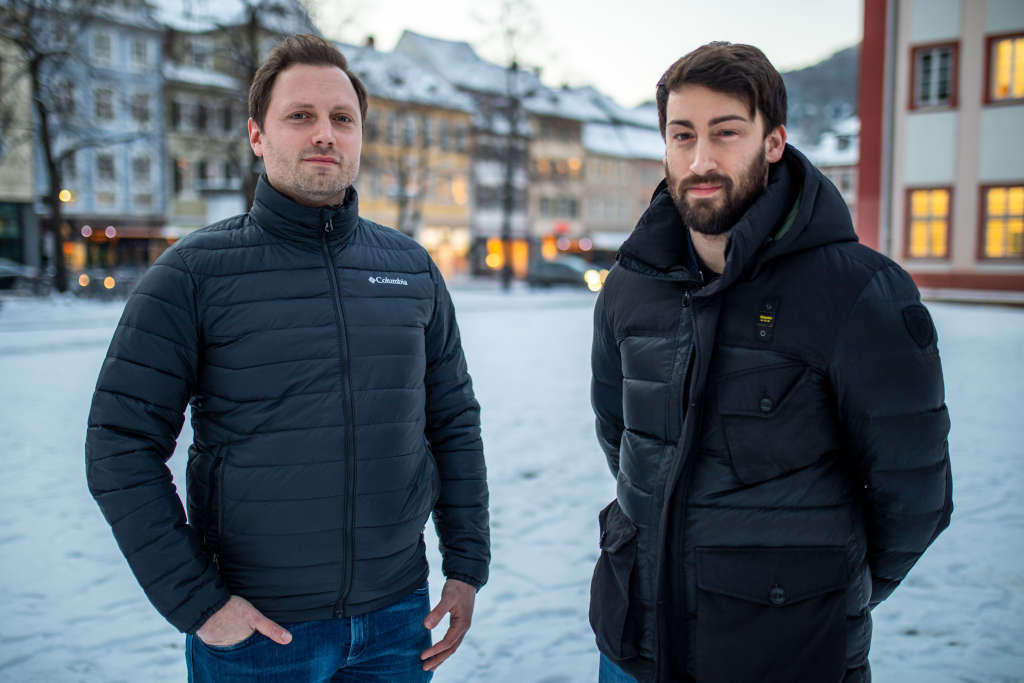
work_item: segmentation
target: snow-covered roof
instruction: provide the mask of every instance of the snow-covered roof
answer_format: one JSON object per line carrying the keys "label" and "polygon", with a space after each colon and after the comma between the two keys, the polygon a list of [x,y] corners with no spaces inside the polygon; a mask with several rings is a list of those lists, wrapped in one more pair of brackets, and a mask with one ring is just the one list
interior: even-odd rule
{"label": "snow-covered roof", "polygon": [[298,0],[147,0],[155,9],[154,14],[160,22],[176,30],[187,32],[204,32],[227,26],[237,26],[245,23],[249,7],[255,7],[262,26],[267,30],[282,34],[307,33],[319,33]]}
{"label": "snow-covered roof", "polygon": [[[496,95],[503,95],[507,93],[509,78],[509,69],[486,61],[479,57],[470,45],[463,41],[452,41],[423,35],[404,29],[394,51],[407,54],[420,61],[439,75],[460,88]],[[515,93],[522,96],[532,92],[540,91],[543,87],[538,76],[531,71],[517,70],[513,82]]]}
{"label": "snow-covered roof", "polygon": [[194,85],[212,87],[235,91],[242,90],[242,85],[239,80],[231,76],[209,69],[186,66],[165,62],[163,66],[163,72],[166,80],[186,83]]}
{"label": "snow-covered roof", "polygon": [[639,106],[631,109],[623,106],[604,93],[591,86],[585,86],[572,89],[578,96],[587,98],[592,104],[602,110],[606,118],[618,123],[621,123],[658,130],[658,119],[656,106],[652,103]]}
{"label": "snow-covered roof", "polygon": [[816,144],[800,146],[799,148],[811,162],[820,167],[847,166],[856,166],[859,160],[859,135],[860,123],[858,117],[849,117],[836,123],[835,129],[824,132]]}
{"label": "snow-covered roof", "polygon": [[526,110],[535,115],[544,116],[551,116],[582,121],[608,121],[608,116],[587,94],[577,89],[564,88],[558,89],[544,87],[523,100],[523,105]]}
{"label": "snow-covered roof", "polygon": [[471,112],[475,110],[471,96],[459,91],[450,83],[407,54],[396,52],[385,52],[370,48],[337,43],[338,47],[346,57],[352,70],[360,77],[371,96],[397,101],[426,105],[452,110]]}
{"label": "snow-covered roof", "polygon": [[621,158],[659,161],[664,158],[664,141],[656,130],[621,124],[588,122],[584,124],[582,141],[585,150],[590,153]]}

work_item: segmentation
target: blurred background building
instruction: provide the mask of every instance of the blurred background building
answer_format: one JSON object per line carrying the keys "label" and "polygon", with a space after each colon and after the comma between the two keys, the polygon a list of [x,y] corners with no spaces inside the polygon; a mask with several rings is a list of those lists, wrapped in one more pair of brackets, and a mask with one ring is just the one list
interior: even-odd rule
{"label": "blurred background building", "polygon": [[[128,283],[169,245],[193,230],[247,209],[262,164],[250,151],[246,133],[248,82],[273,46],[284,34],[318,31],[301,0],[127,0],[93,3],[82,0],[17,0],[11,5],[38,10],[26,25],[60,43],[69,57],[50,61],[35,81],[23,75],[29,48],[5,27],[0,46],[0,258],[58,271],[63,264],[69,285],[113,275]],[[370,37],[363,46],[338,44],[370,91],[361,173],[356,183],[364,216],[413,236],[429,250],[446,276],[469,274],[525,278],[536,263],[573,256],[599,269],[609,267],[663,175],[663,144],[653,103],[627,108],[593,87],[550,87],[541,81],[540,70],[486,61],[469,44],[405,31],[392,51],[378,50]],[[841,50],[820,63],[783,74],[789,93],[789,139],[829,176],[848,203],[861,239],[901,262],[923,287],[962,298],[1024,296],[1024,4],[1015,0],[864,0],[864,44]],[[25,17],[2,6],[8,23]]]}
{"label": "blurred background building", "polygon": [[1023,300],[1024,284],[1024,2],[1012,0],[865,0],[865,23],[860,86],[861,147],[858,186],[858,230],[863,240],[885,252],[907,268],[919,285],[934,295],[959,298]]}

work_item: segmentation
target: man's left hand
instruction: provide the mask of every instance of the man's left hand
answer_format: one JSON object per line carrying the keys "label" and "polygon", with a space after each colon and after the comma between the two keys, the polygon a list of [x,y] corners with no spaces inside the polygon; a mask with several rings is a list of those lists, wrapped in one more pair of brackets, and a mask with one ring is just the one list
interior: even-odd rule
{"label": "man's left hand", "polygon": [[476,589],[468,583],[449,578],[444,585],[439,603],[426,617],[424,623],[429,630],[435,628],[446,613],[450,613],[449,625],[445,636],[431,647],[421,653],[421,658],[424,662],[423,669],[427,671],[434,671],[443,662],[454,653],[461,643],[471,624],[475,600]]}

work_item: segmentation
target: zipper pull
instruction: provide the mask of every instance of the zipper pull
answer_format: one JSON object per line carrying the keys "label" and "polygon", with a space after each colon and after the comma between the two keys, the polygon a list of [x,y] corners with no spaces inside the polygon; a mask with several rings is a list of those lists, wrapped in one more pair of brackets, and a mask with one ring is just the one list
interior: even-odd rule
{"label": "zipper pull", "polygon": [[324,226],[324,231],[325,233],[329,233],[333,232],[333,224],[332,219],[329,218]]}
{"label": "zipper pull", "polygon": [[690,290],[686,289],[684,292],[682,304],[684,309],[685,308],[689,307],[691,303],[691,295]]}

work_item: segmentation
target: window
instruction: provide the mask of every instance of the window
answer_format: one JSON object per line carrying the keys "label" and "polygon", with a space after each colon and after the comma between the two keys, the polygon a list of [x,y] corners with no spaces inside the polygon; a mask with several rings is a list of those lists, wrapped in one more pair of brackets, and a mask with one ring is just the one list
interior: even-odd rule
{"label": "window", "polygon": [[111,35],[104,33],[96,33],[93,37],[93,57],[95,61],[102,63],[110,63],[112,59],[112,44]]}
{"label": "window", "polygon": [[983,254],[984,258],[1010,258],[1019,259],[1024,258],[1024,184],[1014,186],[988,187],[982,189],[984,219]]}
{"label": "window", "polygon": [[440,121],[439,132],[439,142],[441,149],[447,151],[451,149],[451,144],[449,130],[449,125],[447,119],[442,118]]}
{"label": "window", "polygon": [[61,168],[62,178],[64,182],[73,181],[77,180],[78,174],[76,155],[76,152],[72,150],[65,155],[61,164]]}
{"label": "window", "polygon": [[134,203],[136,208],[145,209],[152,208],[153,202],[153,198],[152,194],[146,193],[134,194]]}
{"label": "window", "polygon": [[179,130],[181,126],[182,114],[182,104],[176,100],[171,102],[170,111],[170,125],[173,130]]}
{"label": "window", "polygon": [[131,111],[132,117],[138,124],[145,124],[149,122],[150,114],[149,99],[149,95],[145,93],[137,93],[132,96],[131,105]]}
{"label": "window", "polygon": [[187,161],[180,158],[173,163],[173,191],[175,195],[181,194],[184,188],[184,174],[187,167]]}
{"label": "window", "polygon": [[95,89],[95,115],[98,120],[102,120],[109,121],[114,119],[113,97],[114,95],[113,90],[106,88]]}
{"label": "window", "polygon": [[62,79],[55,84],[53,92],[53,98],[56,111],[60,116],[69,117],[75,115],[75,94],[74,85],[70,79]]}
{"label": "window", "polygon": [[956,100],[957,43],[912,48],[912,67],[913,71],[910,109],[929,107],[956,107]]}
{"label": "window", "polygon": [[224,104],[222,111],[222,127],[225,132],[231,132],[234,124],[233,117],[233,112],[231,104]]}
{"label": "window", "polygon": [[207,107],[202,104],[197,104],[195,110],[194,126],[197,131],[205,131],[207,127],[208,113]]}
{"label": "window", "polygon": [[96,160],[97,170],[97,175],[100,180],[111,181],[115,181],[115,172],[114,159],[111,154],[102,154],[97,154]]}
{"label": "window", "polygon": [[150,182],[151,178],[151,162],[149,157],[135,157],[132,163],[134,183],[144,184]]}
{"label": "window", "polygon": [[378,140],[378,117],[375,110],[372,110],[368,112],[366,120],[364,123],[364,137],[367,141],[372,142]]}
{"label": "window", "polygon": [[907,254],[909,258],[948,258],[948,245],[951,190],[947,188],[923,188],[908,191],[908,209]]}
{"label": "window", "polygon": [[138,67],[148,67],[149,63],[148,47],[145,39],[135,38],[131,40],[131,56],[133,64]]}
{"label": "window", "polygon": [[988,65],[989,83],[986,93],[986,103],[1024,99],[1024,34],[1009,36],[993,37],[989,38],[989,61]]}

